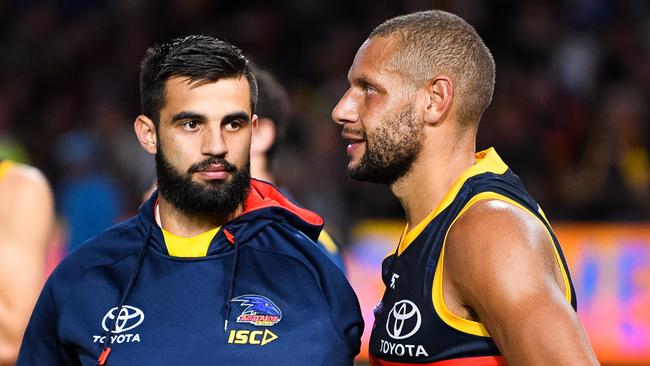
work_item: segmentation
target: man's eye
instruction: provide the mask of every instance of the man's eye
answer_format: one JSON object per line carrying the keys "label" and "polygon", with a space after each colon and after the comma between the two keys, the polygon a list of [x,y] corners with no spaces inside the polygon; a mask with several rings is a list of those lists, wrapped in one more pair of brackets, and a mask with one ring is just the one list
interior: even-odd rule
{"label": "man's eye", "polygon": [[225,124],[224,127],[227,131],[235,131],[239,130],[242,126],[242,123],[236,119]]}
{"label": "man's eye", "polygon": [[361,89],[364,94],[375,93],[376,93],[377,89],[369,84],[365,83],[362,83],[360,86]]}
{"label": "man's eye", "polygon": [[183,128],[187,131],[193,131],[199,128],[199,123],[196,121],[187,121],[182,124]]}

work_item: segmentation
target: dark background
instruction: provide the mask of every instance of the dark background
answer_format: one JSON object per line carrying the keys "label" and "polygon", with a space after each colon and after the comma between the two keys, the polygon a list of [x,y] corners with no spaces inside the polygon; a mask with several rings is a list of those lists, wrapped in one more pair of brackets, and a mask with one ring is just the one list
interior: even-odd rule
{"label": "dark background", "polygon": [[493,53],[497,63],[497,83],[493,102],[482,121],[477,149],[493,146],[522,179],[553,221],[646,221],[650,216],[650,169],[648,115],[650,76],[650,2],[642,0],[502,1],[394,1],[288,0],[283,1],[137,0],[0,1],[0,156],[32,163],[44,171],[55,189],[59,214],[73,246],[103,228],[134,213],[153,177],[153,158],[141,151],[132,131],[132,122],[139,113],[138,66],[147,46],[192,33],[209,34],[236,44],[258,64],[274,73],[290,92],[294,113],[275,167],[278,183],[286,187],[303,205],[324,214],[332,233],[344,242],[352,226],[363,217],[403,217],[402,209],[384,186],[352,182],[346,175],[345,145],[329,113],[347,87],[346,74],[358,47],[374,27],[387,18],[416,10],[437,8],[455,12],[474,25]]}

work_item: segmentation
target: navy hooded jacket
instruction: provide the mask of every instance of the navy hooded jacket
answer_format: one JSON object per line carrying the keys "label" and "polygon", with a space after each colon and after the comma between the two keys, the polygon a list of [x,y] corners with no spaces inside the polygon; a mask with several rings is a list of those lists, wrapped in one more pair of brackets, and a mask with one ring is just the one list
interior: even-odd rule
{"label": "navy hooded jacket", "polygon": [[168,255],[160,227],[155,223],[154,212],[157,194],[142,206],[137,216],[94,237],[64,259],[45,284],[25,333],[17,365],[96,365],[103,354],[108,365],[352,365],[354,356],[359,352],[363,323],[357,298],[341,271],[314,242],[322,227],[322,218],[293,204],[268,183],[251,180],[251,190],[241,215],[222,226],[212,241],[205,258],[179,258]]}

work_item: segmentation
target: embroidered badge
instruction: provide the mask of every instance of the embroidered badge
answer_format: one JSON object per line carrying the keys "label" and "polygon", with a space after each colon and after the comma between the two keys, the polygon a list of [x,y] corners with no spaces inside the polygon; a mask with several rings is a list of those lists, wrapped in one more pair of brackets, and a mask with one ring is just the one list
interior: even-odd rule
{"label": "embroidered badge", "polygon": [[231,300],[231,301],[240,303],[239,305],[244,308],[241,314],[237,318],[237,323],[248,323],[257,326],[272,326],[278,323],[282,317],[282,311],[269,299],[260,295],[242,295]]}

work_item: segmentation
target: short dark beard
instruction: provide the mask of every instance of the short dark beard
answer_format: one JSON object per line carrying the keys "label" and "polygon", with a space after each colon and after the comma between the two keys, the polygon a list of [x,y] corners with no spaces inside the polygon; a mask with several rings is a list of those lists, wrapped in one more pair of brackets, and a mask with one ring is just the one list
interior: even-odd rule
{"label": "short dark beard", "polygon": [[[167,158],[159,146],[155,156],[157,176],[157,184],[160,195],[170,202],[175,208],[189,216],[229,216],[244,202],[250,190],[250,159],[248,159],[241,169],[221,158],[211,157],[192,165],[184,175],[177,170]],[[213,181],[203,184],[192,181],[192,174],[212,164],[219,164],[224,166],[227,171],[231,173],[231,180],[227,182]]]}
{"label": "short dark beard", "polygon": [[358,164],[348,170],[350,177],[356,180],[387,184],[391,185],[408,173],[413,163],[420,155],[422,148],[422,137],[420,127],[415,121],[413,105],[409,105],[394,115],[383,120],[380,127],[368,134],[360,132],[365,141],[365,151]]}

